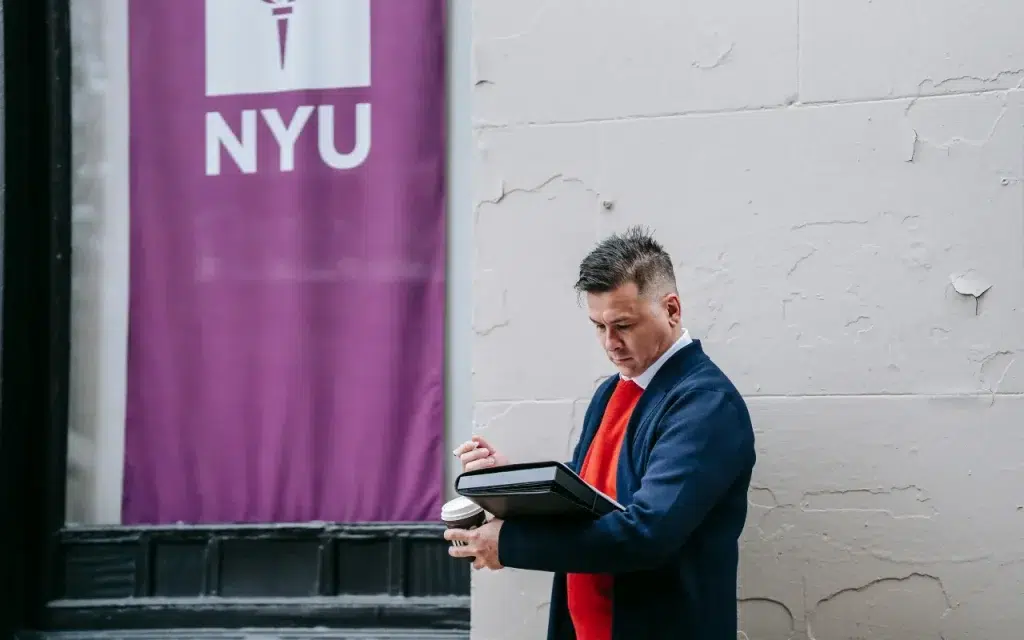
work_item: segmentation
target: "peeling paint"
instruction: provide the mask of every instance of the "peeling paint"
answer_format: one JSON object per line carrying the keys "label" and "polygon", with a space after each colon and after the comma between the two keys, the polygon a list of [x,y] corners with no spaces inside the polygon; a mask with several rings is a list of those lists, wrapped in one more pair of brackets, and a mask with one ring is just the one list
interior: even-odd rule
{"label": "peeling paint", "polygon": [[473,328],[476,335],[483,337],[489,335],[496,330],[501,328],[508,327],[511,321],[507,319],[490,325],[483,328]]}
{"label": "peeling paint", "polygon": [[980,303],[982,296],[986,294],[993,286],[990,282],[983,278],[975,275],[970,271],[963,274],[952,274],[949,278],[955,292],[962,296],[974,297],[975,307],[975,316],[980,312]]}
{"label": "peeling paint", "polygon": [[[587,185],[583,180],[575,177],[567,177],[563,180],[567,183],[575,184],[580,186],[588,193],[589,193],[599,200],[603,199],[602,198],[601,194],[596,190]],[[606,209],[611,208],[605,204],[612,201],[602,201],[602,206]]]}
{"label": "peeling paint", "polygon": [[[790,607],[779,599],[763,597],[742,597],[738,599],[738,603],[741,631],[746,637],[758,640],[789,640],[797,629],[796,619]],[[750,630],[749,634],[743,630]]]}
{"label": "peeling paint", "polygon": [[807,617],[807,635],[810,640],[819,640],[871,638],[913,638],[917,640],[942,640],[942,621],[955,607],[941,580],[936,576],[920,572],[916,572],[903,576],[878,578],[860,586],[845,588],[819,599]]}
{"label": "peeling paint", "polygon": [[868,224],[868,220],[844,219],[835,220],[812,221],[796,224],[791,227],[792,230],[798,230],[812,227],[846,225],[864,225]]}
{"label": "peeling paint", "polygon": [[[930,78],[926,78],[919,83],[917,90],[918,96],[933,95],[939,93],[973,93],[993,88],[993,84],[1002,89],[1020,89],[1024,80],[1024,69],[1011,69],[1000,71],[988,77],[983,77],[971,75],[963,75],[946,78],[940,81],[936,82]],[[1003,83],[1008,79],[1011,83]]]}
{"label": "peeling paint", "polygon": [[[908,102],[904,110],[908,137],[912,140],[908,161],[914,161],[925,146],[948,153],[957,146],[982,147],[990,142],[1010,109],[1008,94],[1004,92],[1000,94],[976,94],[971,98],[980,104],[976,109],[965,110],[952,104],[944,97],[915,97]],[[972,133],[965,133],[964,129],[969,129]]]}
{"label": "peeling paint", "polygon": [[579,178],[566,176],[560,173],[556,173],[534,186],[530,187],[508,187],[503,179],[499,185],[499,195],[494,198],[480,200],[476,203],[475,210],[478,219],[481,208],[485,205],[500,205],[509,197],[515,194],[540,194],[553,184],[562,183],[578,185],[600,201],[602,198],[600,193],[586,184],[583,180]]}
{"label": "peeling paint", "polygon": [[981,388],[993,394],[997,394],[1000,386],[1008,373],[1016,361],[1016,352],[1009,350],[999,350],[983,356],[979,361],[978,377]]}
{"label": "peeling paint", "polygon": [[481,200],[477,205],[477,208],[485,204],[489,204],[496,205],[502,203],[508,196],[518,193],[538,193],[546,187],[559,179],[564,179],[562,174],[555,174],[537,185],[533,187],[520,187],[508,188],[503,180],[500,184],[500,194],[497,198]]}
{"label": "peeling paint", "polygon": [[480,337],[485,337],[502,328],[509,327],[511,320],[508,299],[508,289],[501,284],[500,277],[494,269],[485,269],[480,271],[474,282],[474,292],[472,326],[475,334]]}
{"label": "peeling paint", "polygon": [[918,149],[919,137],[917,130],[912,128],[910,131],[911,133],[908,146],[909,148],[905,162],[912,163],[916,158]]}
{"label": "peeling paint", "polygon": [[864,334],[870,332],[874,327],[870,317],[863,315],[858,315],[857,317],[851,320],[847,321],[844,325],[845,328],[855,330],[858,338]]}
{"label": "peeling paint", "polygon": [[957,275],[955,274],[950,276],[953,286],[957,293],[974,297],[979,298],[987,292],[992,286],[988,281],[977,277],[972,277],[968,275]]}
{"label": "peeling paint", "polygon": [[802,263],[814,255],[818,250],[815,246],[810,246],[808,251],[798,258],[785,274],[788,277],[792,276]]}
{"label": "peeling paint", "polygon": [[775,494],[770,488],[756,485],[752,483],[751,487],[748,493],[748,501],[751,506],[768,509],[771,509],[779,506],[779,502]]}
{"label": "peeling paint", "polygon": [[800,502],[800,509],[806,513],[883,513],[895,519],[908,518],[931,518],[938,514],[929,498],[921,489],[914,485],[873,489],[845,489],[804,492]]}
{"label": "peeling paint", "polygon": [[[484,420],[474,420],[474,431],[485,431],[489,429],[493,422],[502,420],[512,413],[522,403],[509,403],[499,412],[491,414]],[[493,405],[483,403],[479,403],[477,409],[485,408]]]}
{"label": "peeling paint", "polygon": [[774,491],[767,487],[754,484],[748,494],[748,503],[752,507],[769,511],[782,508],[798,508],[801,512],[810,514],[847,513],[875,513],[884,514],[894,519],[917,518],[931,518],[938,514],[929,497],[922,489],[913,484],[902,486],[871,488],[849,488],[805,491],[797,503],[783,503],[779,501]]}
{"label": "peeling paint", "polygon": [[735,43],[730,43],[728,47],[723,51],[710,63],[704,63],[696,60],[691,63],[691,67],[702,70],[707,70],[714,69],[728,62],[735,48]]}

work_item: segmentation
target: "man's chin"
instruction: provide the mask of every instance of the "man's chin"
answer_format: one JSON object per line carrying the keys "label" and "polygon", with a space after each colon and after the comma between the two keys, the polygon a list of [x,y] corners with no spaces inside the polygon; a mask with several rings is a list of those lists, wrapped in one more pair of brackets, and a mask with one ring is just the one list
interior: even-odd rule
{"label": "man's chin", "polygon": [[621,375],[627,378],[632,378],[639,374],[637,373],[633,360],[627,360],[620,362],[613,361],[612,362]]}

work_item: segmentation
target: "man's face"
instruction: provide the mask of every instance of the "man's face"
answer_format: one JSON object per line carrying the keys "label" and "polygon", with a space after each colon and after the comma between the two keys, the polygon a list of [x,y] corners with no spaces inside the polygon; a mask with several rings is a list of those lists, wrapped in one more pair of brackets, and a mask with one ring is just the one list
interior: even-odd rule
{"label": "man's face", "polygon": [[632,282],[606,293],[587,294],[589,316],[596,329],[599,340],[609,358],[623,376],[632,378],[644,372],[675,341],[680,323],[680,305],[678,295],[674,293],[659,296],[650,294],[640,295],[637,286]]}

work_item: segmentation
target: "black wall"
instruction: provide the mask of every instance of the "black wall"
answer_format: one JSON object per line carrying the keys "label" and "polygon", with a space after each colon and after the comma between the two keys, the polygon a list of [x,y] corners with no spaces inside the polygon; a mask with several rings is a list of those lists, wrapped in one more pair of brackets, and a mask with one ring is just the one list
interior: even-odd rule
{"label": "black wall", "polygon": [[5,538],[1,573],[4,584],[3,625],[8,629],[38,624],[53,568],[51,561],[56,541],[52,534],[63,518],[63,481],[56,481],[62,470],[66,435],[67,324],[69,236],[68,130],[66,2],[3,0],[3,105],[4,127],[2,361],[0,365],[0,511]]}

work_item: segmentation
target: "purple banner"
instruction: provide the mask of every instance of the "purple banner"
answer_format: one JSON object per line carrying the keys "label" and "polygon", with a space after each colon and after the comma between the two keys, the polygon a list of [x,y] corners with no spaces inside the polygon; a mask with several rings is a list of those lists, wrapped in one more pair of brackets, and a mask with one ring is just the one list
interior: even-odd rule
{"label": "purple banner", "polygon": [[444,0],[130,0],[131,282],[124,523],[184,523],[437,520],[443,491],[445,65]]}

